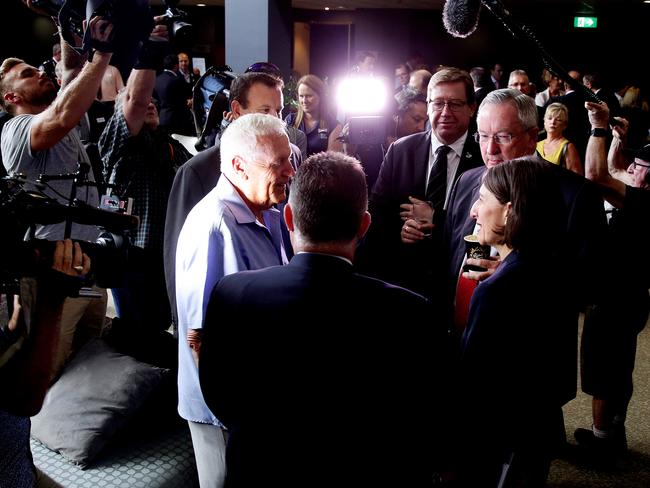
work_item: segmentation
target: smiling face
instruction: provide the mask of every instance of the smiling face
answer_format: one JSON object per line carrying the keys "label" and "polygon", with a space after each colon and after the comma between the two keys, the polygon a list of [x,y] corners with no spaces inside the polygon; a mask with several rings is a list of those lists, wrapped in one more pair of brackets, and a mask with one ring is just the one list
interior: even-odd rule
{"label": "smiling face", "polygon": [[303,111],[315,116],[319,115],[320,109],[320,97],[317,92],[311,89],[310,87],[303,83],[298,88],[299,102]]}
{"label": "smiling face", "polygon": [[[468,105],[464,82],[443,82],[433,86],[429,85],[428,96],[428,113],[433,131],[440,142],[447,144],[452,144],[462,136],[467,130],[475,109],[475,104]],[[447,102],[440,111],[435,108],[436,102]]]}
{"label": "smiling face", "polygon": [[188,55],[184,53],[180,53],[178,56],[179,68],[182,72],[186,73],[189,72],[189,66],[190,64]]}
{"label": "smiling face", "polygon": [[291,152],[287,135],[277,135],[258,137],[257,142],[258,151],[246,158],[242,158],[245,163],[245,170],[246,178],[242,188],[246,198],[252,206],[259,210],[269,209],[272,205],[282,203],[286,198],[286,189],[290,179],[295,174],[290,161]]}
{"label": "smiling face", "polygon": [[[506,102],[502,103],[483,104],[477,118],[477,126],[480,137],[480,148],[484,163],[488,167],[495,166],[505,161],[520,157],[534,154],[537,140],[537,129],[533,128],[526,130],[519,117],[516,106],[512,103]],[[495,135],[511,135],[511,140],[507,143],[498,144],[495,139]]]}
{"label": "smiling face", "polygon": [[479,198],[473,205],[470,211],[471,217],[475,219],[477,224],[478,232],[477,236],[481,245],[486,245],[495,246],[503,243],[503,232],[509,207],[508,204],[502,204],[498,200],[483,184],[479,191]]}
{"label": "smiling face", "polygon": [[246,107],[243,107],[238,101],[233,102],[233,111],[237,117],[247,114],[256,113],[271,115],[280,118],[283,106],[283,95],[279,86],[273,87],[269,87],[262,83],[254,83],[250,88],[247,95]]}

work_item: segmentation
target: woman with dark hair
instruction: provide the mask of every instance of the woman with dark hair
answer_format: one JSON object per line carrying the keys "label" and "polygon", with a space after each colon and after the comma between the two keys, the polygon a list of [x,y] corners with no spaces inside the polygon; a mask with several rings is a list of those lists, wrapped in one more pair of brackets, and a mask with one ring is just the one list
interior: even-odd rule
{"label": "woman with dark hair", "polygon": [[337,140],[342,128],[338,121],[329,112],[325,83],[315,75],[308,74],[298,80],[297,87],[299,103],[297,112],[289,114],[285,120],[287,124],[293,126],[305,133],[307,140],[307,156],[320,152],[330,150],[343,152],[343,144]]}
{"label": "woman with dark hair", "polygon": [[476,219],[477,235],[481,244],[495,247],[502,261],[495,273],[478,286],[471,300],[468,324],[462,339],[458,381],[460,404],[458,409],[461,429],[458,472],[463,486],[544,486],[554,449],[564,440],[564,429],[561,406],[567,401],[567,384],[575,373],[562,367],[566,355],[575,354],[575,328],[567,291],[563,290],[562,263],[556,250],[562,249],[564,210],[562,197],[551,167],[531,157],[505,162],[487,170],[477,199],[470,213]]}

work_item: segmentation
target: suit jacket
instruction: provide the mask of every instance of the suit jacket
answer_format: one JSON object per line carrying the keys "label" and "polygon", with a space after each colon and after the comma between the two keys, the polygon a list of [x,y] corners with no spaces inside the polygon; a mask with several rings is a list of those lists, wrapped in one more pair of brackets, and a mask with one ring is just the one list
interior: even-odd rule
{"label": "suit jacket", "polygon": [[[566,248],[564,254],[569,258],[578,274],[586,273],[581,280],[584,293],[579,293],[581,303],[589,302],[596,292],[588,286],[588,276],[594,275],[592,263],[605,248],[603,241],[607,233],[606,219],[600,194],[596,186],[585,178],[565,169],[552,165],[551,169],[557,176],[565,206],[565,213],[558,217],[566,220]],[[447,211],[443,238],[448,258],[449,289],[452,290],[452,300],[465,252],[463,237],[473,233],[475,221],[470,215],[470,209],[477,199],[483,176],[486,170],[485,166],[465,172],[452,190]]]}
{"label": "suit jacket", "polygon": [[[537,256],[529,259],[513,250],[491,277],[479,284],[472,297],[468,325],[464,333],[458,373],[457,412],[458,438],[464,476],[471,478],[485,476],[476,467],[493,465],[497,474],[502,465],[503,453],[526,451],[539,453],[550,452],[564,440],[561,406],[566,402],[566,384],[575,381],[574,372],[565,368],[568,356],[575,356],[575,319],[567,281],[562,279],[563,269],[553,259],[546,260]],[[535,419],[535,435],[530,434],[530,419]],[[491,486],[486,482],[476,481],[469,486]]]}
{"label": "suit jacket", "polygon": [[160,126],[169,133],[176,133],[185,135],[196,136],[191,112],[187,104],[187,100],[191,98],[191,91],[189,86],[181,75],[166,70],[157,76],[155,84],[155,95],[159,103],[159,108]]}
{"label": "suit jacket", "polygon": [[[445,396],[442,386],[443,342],[432,325],[426,300],[411,292],[356,273],[348,262],[334,256],[301,252],[286,265],[226,276],[213,290],[206,313],[199,371],[206,403],[231,432],[227,453],[228,472],[226,486],[262,486],[270,483],[285,486],[427,486],[431,478],[434,443],[441,441],[439,433],[430,432],[431,422],[439,423]],[[408,315],[408,321],[379,327],[398,310]],[[386,434],[391,439],[389,448],[386,444]]]}
{"label": "suit jacket", "polygon": [[[596,186],[583,177],[563,168],[548,163],[551,169],[556,175],[564,204],[563,213],[557,217],[563,220],[566,233],[562,238],[563,248],[558,254],[563,264],[567,282],[571,284],[571,291],[574,319],[572,331],[574,343],[573,353],[565,357],[567,363],[564,368],[570,373],[571,381],[566,386],[565,400],[575,397],[577,372],[576,354],[577,346],[577,317],[580,306],[597,301],[604,286],[599,269],[592,264],[599,261],[603,255],[607,255],[607,225],[601,196]],[[465,252],[464,236],[473,233],[475,222],[469,214],[471,207],[478,197],[478,193],[486,167],[470,170],[462,176],[452,191],[445,224],[444,237],[449,266],[446,306],[446,313],[451,318],[457,281]]]}
{"label": "suit jacket", "polygon": [[[441,233],[434,233],[434,237],[417,244],[407,245],[401,243],[400,232],[403,223],[400,217],[400,204],[407,203],[410,196],[425,200],[426,179],[431,145],[431,130],[402,138],[393,143],[386,154],[370,198],[370,210],[373,222],[369,232],[360,252],[358,263],[363,271],[432,297],[433,268],[427,270],[422,268],[422,263],[432,263],[422,256],[438,254]],[[482,165],[482,161],[478,144],[468,135],[460,160],[454,181],[466,170]]]}

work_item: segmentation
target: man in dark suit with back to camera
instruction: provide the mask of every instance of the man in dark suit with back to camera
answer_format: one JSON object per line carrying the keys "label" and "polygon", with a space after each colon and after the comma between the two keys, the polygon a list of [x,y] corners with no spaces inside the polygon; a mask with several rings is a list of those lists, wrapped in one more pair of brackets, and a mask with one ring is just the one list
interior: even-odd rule
{"label": "man in dark suit with back to camera", "polygon": [[[434,446],[441,441],[440,431],[432,432],[429,426],[441,418],[440,409],[446,396],[438,380],[444,376],[437,364],[443,362],[442,339],[437,337],[425,299],[407,290],[355,273],[352,263],[356,247],[370,225],[365,175],[359,161],[339,153],[327,152],[311,156],[297,171],[284,215],[296,254],[288,265],[226,276],[213,290],[206,313],[203,344],[199,359],[201,384],[206,402],[231,432],[227,455],[228,470],[227,487],[276,484],[286,486],[430,486],[433,474]],[[382,326],[395,312],[409,317],[401,323]],[[436,403],[429,400],[432,392],[436,395]]]}
{"label": "man in dark suit with back to camera", "polygon": [[[391,145],[384,159],[370,198],[370,210],[375,223],[364,243],[360,258],[360,269],[373,275],[411,289],[432,298],[439,283],[434,277],[442,275],[436,270],[443,265],[430,259],[430,255],[441,256],[439,251],[447,199],[454,183],[463,172],[481,164],[479,148],[469,133],[470,123],[476,109],[473,83],[468,73],[456,68],[444,68],[433,75],[428,86],[428,113],[432,130],[402,138]],[[433,212],[433,225],[413,223],[407,227],[405,221],[412,218],[414,205],[417,201],[428,202]],[[433,234],[427,238],[424,231]]]}

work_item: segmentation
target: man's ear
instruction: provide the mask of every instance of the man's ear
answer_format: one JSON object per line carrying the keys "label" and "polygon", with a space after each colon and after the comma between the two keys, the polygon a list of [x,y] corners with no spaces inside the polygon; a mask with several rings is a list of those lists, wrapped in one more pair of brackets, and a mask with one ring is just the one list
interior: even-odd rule
{"label": "man's ear", "polygon": [[293,213],[291,206],[288,202],[284,207],[283,213],[286,226],[289,232],[294,232]]}
{"label": "man's ear", "polygon": [[244,159],[239,156],[234,156],[231,162],[234,171],[237,176],[245,180],[248,176],[246,170],[246,163]]}
{"label": "man's ear", "polygon": [[371,214],[367,211],[365,211],[362,217],[357,234],[357,238],[360,240],[364,237],[369,228],[371,224]]}
{"label": "man's ear", "polygon": [[243,107],[242,107],[241,103],[236,100],[231,103],[230,111],[237,116],[234,118],[236,118],[241,116]]}
{"label": "man's ear", "polygon": [[3,97],[3,99],[7,102],[12,104],[16,104],[18,100],[19,102],[21,97],[14,92],[8,91]]}

